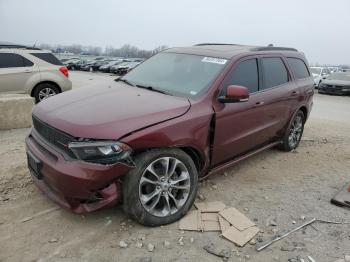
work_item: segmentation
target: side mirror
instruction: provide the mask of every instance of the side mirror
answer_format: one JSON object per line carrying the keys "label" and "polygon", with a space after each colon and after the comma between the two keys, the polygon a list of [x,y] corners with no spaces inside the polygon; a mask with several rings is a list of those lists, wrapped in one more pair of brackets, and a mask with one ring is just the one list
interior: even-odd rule
{"label": "side mirror", "polygon": [[244,102],[248,101],[249,97],[249,91],[246,87],[235,85],[231,85],[227,87],[226,91],[226,95],[222,96],[221,95],[218,99],[219,102],[224,103],[231,103]]}

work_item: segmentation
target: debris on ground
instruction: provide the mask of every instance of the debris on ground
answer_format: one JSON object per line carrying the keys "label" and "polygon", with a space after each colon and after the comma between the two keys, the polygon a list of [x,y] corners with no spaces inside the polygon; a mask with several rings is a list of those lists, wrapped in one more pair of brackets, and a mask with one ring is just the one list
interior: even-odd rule
{"label": "debris on ground", "polygon": [[179,230],[198,231],[206,232],[211,231],[216,231],[221,232],[221,236],[241,247],[251,240],[259,231],[255,223],[246,217],[243,213],[232,207],[224,208],[226,207],[224,203],[216,201],[217,202],[207,202],[195,203],[196,210],[191,211],[185,217],[180,220],[179,225]]}
{"label": "debris on ground", "polygon": [[215,247],[213,243],[210,243],[210,244],[203,246],[203,249],[209,253],[211,254],[219,257],[222,258],[223,261],[227,261],[230,258],[231,254],[230,250],[224,249],[220,249]]}
{"label": "debris on ground", "polygon": [[128,246],[128,244],[124,241],[120,241],[119,243],[119,247],[123,248],[127,248]]}
{"label": "debris on ground", "polygon": [[47,242],[51,243],[55,243],[58,242],[58,239],[56,238],[52,238],[54,239],[51,239]]}
{"label": "debris on ground", "polygon": [[165,240],[164,243],[164,247],[166,248],[170,248],[171,243],[169,241]]}
{"label": "debris on ground", "polygon": [[152,244],[150,242],[147,246],[147,250],[150,252],[153,252],[155,248],[156,247]]}
{"label": "debris on ground", "polygon": [[260,247],[257,247],[257,251],[260,251],[274,243],[286,237],[290,234],[296,231],[301,229],[302,228],[315,222],[316,220],[314,217],[313,219],[291,230],[290,230],[283,234],[279,234],[271,239],[271,240],[261,245],[258,246]]}
{"label": "debris on ground", "polygon": [[350,208],[350,183],[348,184],[342,188],[342,190],[335,195],[331,200],[331,203],[338,206],[342,207],[346,207]]}

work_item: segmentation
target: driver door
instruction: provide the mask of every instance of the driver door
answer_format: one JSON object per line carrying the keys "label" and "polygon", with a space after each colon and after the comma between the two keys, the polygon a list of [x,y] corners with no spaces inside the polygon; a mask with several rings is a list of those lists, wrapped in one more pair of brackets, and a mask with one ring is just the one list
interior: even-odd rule
{"label": "driver door", "polygon": [[225,88],[231,85],[238,85],[247,87],[250,93],[249,99],[245,102],[229,103],[221,104],[215,109],[216,121],[213,148],[213,152],[212,165],[218,165],[223,162],[227,161],[245,153],[264,143],[267,139],[264,133],[265,129],[264,124],[264,109],[263,94],[258,92],[260,80],[258,66],[258,59],[249,57],[248,59],[242,60],[235,66],[223,83]]}

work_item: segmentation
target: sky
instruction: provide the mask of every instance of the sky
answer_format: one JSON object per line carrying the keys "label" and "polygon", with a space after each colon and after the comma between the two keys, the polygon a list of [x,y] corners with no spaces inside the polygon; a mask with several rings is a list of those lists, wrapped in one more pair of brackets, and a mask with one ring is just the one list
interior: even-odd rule
{"label": "sky", "polygon": [[65,0],[54,1],[50,0],[0,0],[0,41],[5,41],[31,45],[35,43],[62,44],[75,44],[99,46],[104,47],[108,45],[119,47],[125,44],[131,44],[143,49],[152,49],[160,45],[175,46],[187,46],[202,42],[231,43],[253,45],[267,45],[271,43],[277,46],[293,47],[304,52],[310,63],[333,64],[350,64],[350,0],[220,0]]}

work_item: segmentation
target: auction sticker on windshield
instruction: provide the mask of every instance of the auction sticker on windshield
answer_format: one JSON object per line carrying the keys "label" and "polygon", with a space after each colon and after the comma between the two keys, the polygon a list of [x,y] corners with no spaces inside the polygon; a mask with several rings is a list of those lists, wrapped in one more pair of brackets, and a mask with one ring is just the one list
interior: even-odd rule
{"label": "auction sticker on windshield", "polygon": [[204,57],[202,60],[202,62],[206,62],[220,64],[226,64],[227,60],[225,59],[216,58],[210,57]]}

